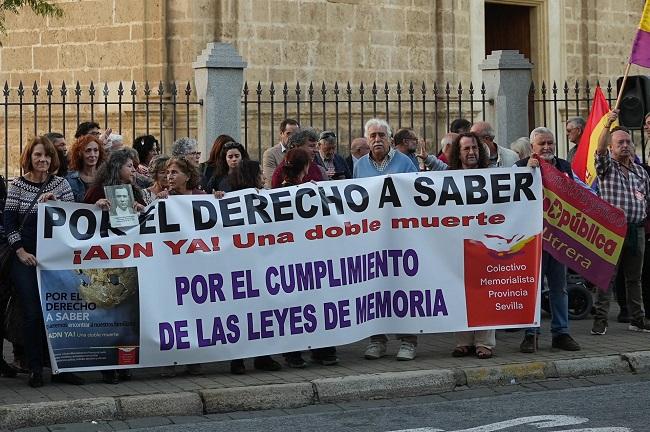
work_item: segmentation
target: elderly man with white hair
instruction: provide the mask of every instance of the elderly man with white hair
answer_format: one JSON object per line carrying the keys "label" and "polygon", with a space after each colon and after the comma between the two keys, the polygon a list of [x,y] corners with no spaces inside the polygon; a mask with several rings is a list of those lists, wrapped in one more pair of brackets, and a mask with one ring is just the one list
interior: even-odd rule
{"label": "elderly man with white hair", "polygon": [[[566,266],[544,251],[542,257],[542,275],[546,277],[550,292],[552,347],[568,351],[577,351],[581,349],[578,343],[569,335],[568,298],[566,283]],[[543,127],[537,127],[530,133],[530,141],[533,154],[549,163],[572,179],[578,179],[573,171],[569,162],[556,156],[556,143],[554,135],[550,129]],[[538,340],[539,328],[528,328],[520,347],[521,353],[534,353],[538,348]],[[518,168],[527,166],[538,167],[540,162],[531,156],[514,163]],[[588,188],[583,182],[583,187]]]}
{"label": "elderly man with white hair", "polygon": [[[359,178],[401,173],[417,172],[418,170],[409,157],[398,151],[392,145],[392,131],[388,123],[384,120],[374,118],[365,123],[364,134],[370,148],[370,153],[360,158],[354,168],[353,178]],[[370,360],[382,358],[386,353],[387,336],[383,334],[372,336],[364,354],[365,358]],[[417,335],[397,335],[401,342],[396,358],[398,360],[411,360],[415,358],[417,343]]]}

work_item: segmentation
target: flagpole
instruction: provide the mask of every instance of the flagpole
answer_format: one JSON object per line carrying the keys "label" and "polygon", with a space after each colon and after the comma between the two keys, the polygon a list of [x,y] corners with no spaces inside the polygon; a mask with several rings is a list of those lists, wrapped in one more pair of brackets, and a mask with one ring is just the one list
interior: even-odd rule
{"label": "flagpole", "polygon": [[618,109],[623,93],[631,65],[631,63],[628,63],[626,67],[621,86],[618,93],[617,99],[615,105],[613,109],[614,110]]}

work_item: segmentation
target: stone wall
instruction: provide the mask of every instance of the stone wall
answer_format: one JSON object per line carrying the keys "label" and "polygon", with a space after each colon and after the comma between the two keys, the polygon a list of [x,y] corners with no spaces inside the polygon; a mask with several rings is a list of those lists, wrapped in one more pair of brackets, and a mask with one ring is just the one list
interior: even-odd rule
{"label": "stone wall", "polygon": [[[21,78],[25,82],[98,82],[175,80],[185,82],[192,80],[192,63],[208,41],[232,41],[249,64],[245,78],[250,82],[334,82],[386,81],[465,82],[470,78],[469,0],[58,0],[66,15],[60,19],[38,17],[25,8],[18,17],[9,14],[7,22],[8,32],[0,49],[0,81],[6,80],[14,87]],[[556,0],[564,3],[566,74],[568,79],[613,77],[622,73],[640,15],[641,3],[637,0]],[[633,73],[643,72],[635,67]]]}
{"label": "stone wall", "polygon": [[[578,78],[593,81],[597,79],[612,78],[612,83],[615,87],[614,78],[623,74],[629,57],[632,44],[636,32],[643,7],[643,2],[634,0],[565,0],[565,52],[567,63],[567,77],[574,79]],[[630,75],[647,74],[647,70],[633,65],[630,71]]]}
{"label": "stone wall", "polygon": [[119,81],[155,81],[163,79],[166,62],[164,43],[164,0],[83,0],[81,1],[57,1],[64,12],[63,18],[42,18],[34,15],[27,7],[18,16],[8,15],[7,23],[8,34],[2,40],[4,46],[0,49],[0,81],[8,80],[11,86],[16,86],[19,80],[30,84],[35,81],[45,83],[49,80],[59,84],[64,80],[69,84],[78,81],[85,85],[91,81],[113,83]]}
{"label": "stone wall", "polygon": [[[383,83],[388,82],[393,90],[397,80],[405,85],[413,79],[417,92],[423,80],[432,96],[432,84],[450,82],[452,98],[460,81],[466,89],[472,74],[470,27],[470,10],[479,0],[53,0],[64,9],[65,15],[59,19],[38,17],[25,8],[18,17],[8,14],[8,32],[0,49],[0,85],[8,81],[14,99],[19,79],[27,86],[25,100],[31,99],[30,88],[34,81],[43,87],[51,80],[56,89],[64,79],[69,87],[79,81],[82,86],[82,99],[88,96],[87,87],[91,80],[102,86],[106,81],[113,95],[120,80],[126,82],[125,99],[131,80],[140,84],[148,80],[155,89],[158,82],[176,81],[182,88],[193,79],[192,63],[209,41],[233,42],[250,67],[244,72],[253,98],[257,83],[262,82],[264,99],[269,97],[268,83],[276,82],[276,100],[282,97],[281,86],[285,81],[289,84],[289,100],[295,99],[295,84],[298,80],[303,86],[302,100],[307,100],[306,87],[311,80],[316,85],[315,102],[320,98],[320,82],[325,81],[330,89],[335,80],[344,86],[349,81],[355,90],[353,97],[358,99],[358,86],[362,80],[366,85],[366,101],[371,98],[370,87],[375,80],[379,86],[379,99],[383,98]],[[546,0],[563,6],[561,38],[563,51],[548,56],[565,56],[565,76],[558,78],[570,82],[613,78],[622,75],[643,5],[639,0]],[[272,120],[268,112],[262,113],[262,146],[268,145],[271,125],[278,125],[282,112],[278,107]],[[251,145],[258,146],[256,124],[249,124]],[[136,107],[135,113],[126,105],[124,115],[142,118],[142,107]],[[116,106],[109,106],[109,124],[116,125]],[[335,122],[330,110],[326,120],[329,127]],[[632,67],[632,74],[646,73],[642,68]],[[256,118],[255,106],[249,106],[251,119]],[[12,123],[18,115],[14,109],[8,117]],[[447,115],[444,105],[438,113],[442,119]],[[420,118],[421,108],[415,104],[416,118]],[[429,106],[426,115],[433,119],[435,115]],[[60,100],[59,91],[54,91],[54,100]],[[361,120],[355,111],[354,125]],[[413,124],[422,133],[424,125]],[[347,125],[342,124],[340,132],[346,132]],[[71,89],[67,100],[75,98]],[[288,115],[297,114],[290,106]],[[474,98],[481,97],[477,87]],[[130,136],[129,122],[124,126]],[[0,130],[0,144],[5,140]],[[104,115],[99,106],[97,116]],[[55,120],[61,116],[55,109]],[[360,128],[353,126],[355,136]],[[366,112],[372,107],[366,102]]]}

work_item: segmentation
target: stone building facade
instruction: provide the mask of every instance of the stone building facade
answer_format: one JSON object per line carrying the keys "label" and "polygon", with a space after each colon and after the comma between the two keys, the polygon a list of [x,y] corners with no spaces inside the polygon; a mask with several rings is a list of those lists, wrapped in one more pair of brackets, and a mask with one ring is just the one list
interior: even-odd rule
{"label": "stone building facade", "polygon": [[[141,83],[176,82],[182,86],[193,81],[192,64],[209,41],[232,42],[248,64],[244,77],[250,83],[325,83],[396,82],[434,83],[481,83],[480,63],[484,60],[487,48],[526,40],[527,55],[534,64],[533,79],[537,82],[589,81],[614,79],[623,73],[643,6],[643,0],[202,0],[53,0],[65,11],[62,18],[41,18],[24,9],[18,16],[8,15],[8,33],[2,40],[0,51],[0,83],[15,88],[21,80],[27,86],[78,82],[85,89],[91,81],[114,89],[119,81]],[[123,133],[128,136],[137,134],[129,126],[133,117],[142,113],[127,112]],[[497,25],[489,18],[512,11],[514,16]],[[268,124],[280,121],[267,115],[264,119],[264,133],[268,132]],[[17,140],[15,130],[8,139],[0,129],[0,142]],[[634,66],[631,74],[643,74],[643,70]],[[17,114],[13,112],[9,114],[10,122]],[[26,126],[23,136],[31,131]],[[515,15],[518,27],[514,30]]]}
{"label": "stone building facade", "polygon": [[[465,81],[479,76],[477,65],[484,59],[486,26],[483,13],[488,0],[55,0],[66,14],[61,18],[39,18],[26,9],[17,17],[10,15],[7,22],[8,32],[0,49],[0,81],[13,85],[18,81],[87,82],[146,81],[192,81],[192,63],[209,41],[233,42],[249,65],[245,77],[249,82],[344,81]],[[623,72],[643,4],[640,0],[500,0],[494,3],[526,6],[531,9],[530,27],[537,78],[552,80],[615,77]]]}

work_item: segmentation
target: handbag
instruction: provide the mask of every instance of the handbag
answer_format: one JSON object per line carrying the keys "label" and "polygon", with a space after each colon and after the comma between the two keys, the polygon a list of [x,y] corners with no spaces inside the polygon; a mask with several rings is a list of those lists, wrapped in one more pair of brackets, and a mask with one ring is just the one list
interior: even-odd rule
{"label": "handbag", "polygon": [[[15,253],[4,234],[0,243],[0,282],[5,286],[9,275],[12,259]],[[18,229],[19,234],[23,228],[30,211],[36,203],[52,177],[49,175],[45,182],[43,182],[35,196],[30,203],[27,210],[24,215]]]}

